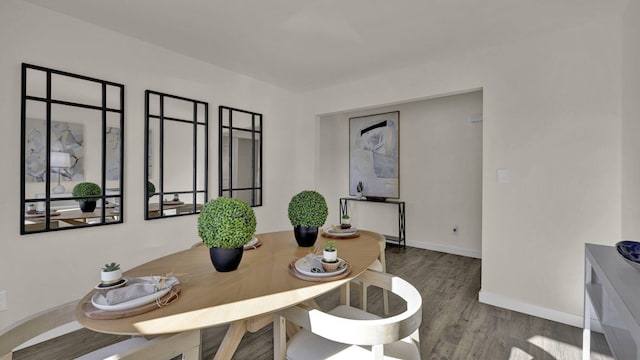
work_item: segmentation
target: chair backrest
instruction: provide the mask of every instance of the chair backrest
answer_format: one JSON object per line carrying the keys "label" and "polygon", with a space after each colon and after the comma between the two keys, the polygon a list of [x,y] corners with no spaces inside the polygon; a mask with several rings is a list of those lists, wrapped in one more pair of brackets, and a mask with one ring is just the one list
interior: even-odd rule
{"label": "chair backrest", "polygon": [[386,246],[386,236],[379,233],[363,230],[361,231],[364,233],[366,233],[371,236],[378,241],[378,243],[380,247],[380,253],[378,259],[381,263],[383,268],[383,272],[386,272],[386,258],[385,254]]}
{"label": "chair backrest", "polygon": [[289,320],[324,338],[341,343],[360,345],[376,345],[393,343],[414,334],[421,324],[422,316],[422,298],[415,287],[400,277],[367,269],[358,279],[368,284],[389,290],[403,299],[406,303],[406,310],[400,314],[385,318],[370,320],[356,320],[338,317],[304,305],[299,305],[283,310],[278,314]]}
{"label": "chair backrest", "polygon": [[74,321],[74,314],[78,301],[76,300],[59,306],[46,310],[24,319],[4,329],[0,330],[0,360],[11,359],[12,350],[20,345],[50,330]]}
{"label": "chair backrest", "polygon": [[[181,333],[157,336],[150,340],[141,337],[135,338],[130,338],[84,355],[78,359],[103,359],[113,355],[116,359],[126,360],[131,359],[141,360],[146,359],[153,360],[165,358],[169,359],[181,354],[187,359],[200,359],[200,330],[193,330]],[[78,304],[77,300],[38,313],[14,324],[0,331],[0,360],[11,360],[14,349],[32,339],[58,327],[75,321],[75,311]]]}

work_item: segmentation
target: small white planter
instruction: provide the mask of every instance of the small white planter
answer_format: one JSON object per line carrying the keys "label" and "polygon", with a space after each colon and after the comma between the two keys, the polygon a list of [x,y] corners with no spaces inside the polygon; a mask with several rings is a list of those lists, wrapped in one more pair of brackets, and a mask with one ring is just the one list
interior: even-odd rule
{"label": "small white planter", "polygon": [[337,251],[331,251],[323,250],[323,257],[324,261],[329,262],[336,262],[338,257],[337,256]]}
{"label": "small white planter", "polygon": [[104,284],[112,284],[117,282],[121,280],[122,278],[122,271],[123,270],[119,269],[118,270],[110,271],[109,272],[105,271],[101,271],[101,282]]}
{"label": "small white planter", "polygon": [[350,218],[342,218],[341,220],[341,224],[345,225],[349,225],[350,223]]}

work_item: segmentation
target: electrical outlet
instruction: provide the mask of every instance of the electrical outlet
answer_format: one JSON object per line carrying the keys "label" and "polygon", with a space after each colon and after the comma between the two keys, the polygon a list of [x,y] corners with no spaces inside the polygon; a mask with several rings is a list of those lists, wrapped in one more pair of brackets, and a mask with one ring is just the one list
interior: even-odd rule
{"label": "electrical outlet", "polygon": [[2,311],[7,310],[8,306],[7,305],[7,294],[6,290],[0,290],[0,311]]}

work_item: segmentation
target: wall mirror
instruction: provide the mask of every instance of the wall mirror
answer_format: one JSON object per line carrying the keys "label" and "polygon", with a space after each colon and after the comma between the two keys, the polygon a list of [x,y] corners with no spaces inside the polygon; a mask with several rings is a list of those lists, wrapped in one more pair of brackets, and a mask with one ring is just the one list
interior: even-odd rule
{"label": "wall mirror", "polygon": [[145,219],[149,220],[167,217],[197,214],[208,199],[208,103],[173,95],[147,90],[145,94],[145,173],[144,191],[145,197]]}
{"label": "wall mirror", "polygon": [[236,198],[244,201],[252,206],[261,206],[263,190],[262,183],[262,142],[263,137],[262,114],[228,107],[219,106],[219,196]]}
{"label": "wall mirror", "polygon": [[[21,125],[21,234],[25,234],[109,224],[122,223],[123,197],[122,177],[124,122],[124,85],[80,75],[28,64],[22,64]],[[74,187],[86,189],[74,196]],[[85,186],[80,183],[91,183],[95,185]]]}

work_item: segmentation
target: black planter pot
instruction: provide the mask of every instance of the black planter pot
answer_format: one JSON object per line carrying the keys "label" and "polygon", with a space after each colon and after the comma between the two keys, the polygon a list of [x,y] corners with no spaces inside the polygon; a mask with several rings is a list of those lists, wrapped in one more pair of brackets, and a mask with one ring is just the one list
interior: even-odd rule
{"label": "black planter pot", "polygon": [[244,251],[243,247],[232,249],[223,248],[219,248],[212,247],[210,250],[210,258],[213,265],[215,269],[219,272],[228,272],[233,271],[237,269],[241,261]]}
{"label": "black planter pot", "polygon": [[83,212],[92,212],[95,210],[96,206],[96,201],[81,201],[80,204],[80,208],[82,211]]}
{"label": "black planter pot", "polygon": [[310,227],[294,226],[294,232],[295,238],[297,242],[300,247],[312,247],[315,243],[317,238],[318,232],[318,227]]}

